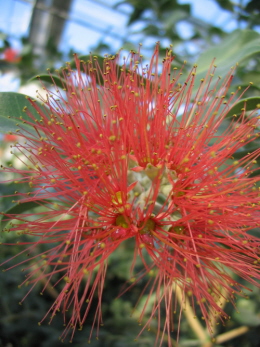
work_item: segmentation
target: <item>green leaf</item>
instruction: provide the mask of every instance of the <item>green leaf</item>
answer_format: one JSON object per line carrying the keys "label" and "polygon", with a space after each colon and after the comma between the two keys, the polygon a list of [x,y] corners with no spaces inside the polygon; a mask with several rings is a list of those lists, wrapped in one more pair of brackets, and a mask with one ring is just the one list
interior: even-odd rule
{"label": "green leaf", "polygon": [[232,2],[228,0],[216,0],[220,7],[226,10],[228,10],[232,12],[234,12],[234,6]]}
{"label": "green leaf", "polygon": [[257,308],[254,302],[252,301],[241,298],[242,299],[239,299],[236,305],[237,311],[233,315],[234,319],[241,324],[245,324],[248,326],[253,326],[251,327],[259,326],[260,324],[260,317],[257,311]]}
{"label": "green leaf", "polygon": [[[28,108],[33,116],[37,119],[40,119],[40,117],[36,110],[31,106],[30,102],[26,99],[26,95],[18,93],[10,92],[0,92],[0,132],[2,133],[15,132],[19,126],[21,126],[30,132],[35,132],[35,129],[30,125],[22,122],[24,121],[28,121],[33,123],[33,120],[28,116],[26,112],[23,111],[24,107]],[[38,105],[38,106],[42,108],[40,104],[35,101]]]}
{"label": "green leaf", "polygon": [[[64,88],[65,83],[67,83],[65,79],[54,74],[48,75],[50,74],[41,74],[35,76],[31,78],[28,82],[37,81],[42,80],[40,81],[46,82],[51,84],[55,83],[57,87]],[[95,55],[93,53],[94,61],[95,61],[102,67],[105,58],[101,57],[103,56]],[[90,60],[91,56],[89,55],[81,55],[83,56],[79,56],[79,60],[87,61]],[[76,69],[76,65],[74,60],[70,61],[70,65],[72,69]],[[66,68],[68,66],[62,66],[61,70]],[[81,69],[84,73],[84,69],[82,65],[81,64]]]}
{"label": "green leaf", "polygon": [[[13,206],[3,213],[13,215],[18,215],[22,213],[36,208],[45,204],[49,203],[49,201],[47,200],[43,201],[42,199],[40,202],[34,201],[17,204]],[[16,217],[8,217],[4,215],[3,214],[0,218],[0,230],[3,230],[10,221]]]}
{"label": "green leaf", "polygon": [[133,7],[133,11],[130,16],[127,25],[129,26],[138,20],[140,20],[142,16],[142,15],[145,11],[151,7],[151,5],[148,0],[148,2],[132,0],[133,1],[129,1]]}
{"label": "green leaf", "polygon": [[[236,159],[241,159],[245,157],[249,152],[250,151],[246,150],[244,151],[237,151],[237,152],[232,154],[232,155],[234,158],[234,159],[238,160]],[[250,152],[252,152],[258,149],[259,147],[255,148]]]}
{"label": "green leaf", "polygon": [[38,75],[31,78],[28,82],[39,81],[39,80],[53,84],[54,81],[56,85],[61,88],[64,88],[64,85],[66,85],[66,80],[56,75],[51,75],[51,76],[48,74],[40,74],[42,75]]}
{"label": "green leaf", "polygon": [[[181,9],[177,9],[177,7],[175,10],[169,13],[168,14],[166,18],[164,19],[163,24],[165,28],[168,28],[172,30],[173,26],[177,23],[189,17],[189,13],[188,13]],[[160,26],[159,28],[157,24],[156,26],[158,31],[160,30]]]}
{"label": "green leaf", "polygon": [[245,102],[246,104],[246,111],[250,111],[260,108],[260,97],[252,97],[250,98],[242,99],[233,106],[229,111],[226,116],[227,117],[233,116],[235,114],[239,115],[242,111],[240,110],[245,107]]}
{"label": "green leaf", "polygon": [[203,52],[196,63],[198,65],[197,72],[197,78],[195,84],[195,89],[199,86],[201,78],[205,77],[206,74],[214,58],[216,58],[215,63],[217,66],[216,75],[216,79],[219,75],[224,77],[230,70],[231,66],[234,66],[237,62],[240,63],[258,53],[260,53],[260,34],[254,31],[250,30],[236,30],[226,37],[221,43],[210,48]]}
{"label": "green leaf", "polygon": [[[91,55],[82,55],[78,57],[80,61],[81,60],[82,60],[86,62],[90,60],[92,55],[92,59],[94,60],[95,63],[95,60],[102,69],[104,61],[105,58],[99,55],[93,54]],[[72,69],[75,69],[76,67],[75,61],[74,60],[70,62],[70,65]],[[83,67],[82,70],[83,71],[84,71]]]}
{"label": "green leaf", "polygon": [[245,8],[246,11],[249,12],[260,12],[260,5],[259,0],[253,0],[249,1]]}
{"label": "green leaf", "polygon": [[243,83],[244,84],[248,84],[253,81],[254,83],[253,87],[256,88],[260,88],[260,72],[258,71],[247,71],[246,73],[240,74],[239,75]]}

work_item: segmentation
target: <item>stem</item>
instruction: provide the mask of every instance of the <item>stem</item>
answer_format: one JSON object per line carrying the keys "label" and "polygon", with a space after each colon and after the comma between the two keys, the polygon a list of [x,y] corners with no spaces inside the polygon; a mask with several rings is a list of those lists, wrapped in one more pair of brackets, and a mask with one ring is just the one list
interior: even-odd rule
{"label": "stem", "polygon": [[[179,303],[182,308],[184,302],[185,302],[185,306],[183,310],[186,318],[192,330],[199,340],[202,347],[211,347],[215,344],[221,344],[225,342],[233,339],[243,334],[247,333],[250,329],[246,326],[242,326],[238,328],[232,330],[219,335],[212,339],[212,341],[209,341],[209,337],[207,333],[201,324],[198,319],[194,318],[195,314],[190,304],[188,297],[184,295],[182,289],[176,284],[173,289],[174,289]],[[211,318],[213,321],[213,330],[216,330],[217,317],[213,316]],[[225,294],[226,294],[224,289],[223,297],[220,300],[220,304],[223,304],[223,307],[226,303]]]}
{"label": "stem", "polygon": [[180,287],[176,284],[174,287],[175,292],[179,303],[182,308],[184,300],[185,297],[185,301],[184,314],[190,326],[194,333],[202,344],[202,347],[206,347],[208,345],[206,344],[209,339],[209,337],[207,333],[203,327],[198,319],[194,318],[195,314],[190,304],[188,297],[184,295],[184,294]]}
{"label": "stem", "polygon": [[249,331],[249,327],[245,326],[240,326],[242,327],[237,328],[222,334],[218,335],[215,339],[215,343],[220,344],[235,338],[239,336],[248,332]]}
{"label": "stem", "polygon": [[[226,289],[222,287],[220,291],[220,298],[218,302],[217,303],[220,308],[221,306],[221,309],[225,309],[224,308],[227,302],[228,293]],[[212,327],[212,335],[215,335],[217,328],[217,324],[219,317],[211,312],[210,311],[209,318],[210,323],[211,321]]]}

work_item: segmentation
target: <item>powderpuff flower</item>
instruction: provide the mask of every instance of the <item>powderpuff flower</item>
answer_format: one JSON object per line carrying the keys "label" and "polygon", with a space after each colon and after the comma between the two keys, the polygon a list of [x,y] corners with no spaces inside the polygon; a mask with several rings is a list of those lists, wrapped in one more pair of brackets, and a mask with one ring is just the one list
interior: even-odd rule
{"label": "powderpuff flower", "polygon": [[4,142],[15,142],[18,138],[16,135],[12,134],[13,135],[9,134],[4,134],[3,139]]}
{"label": "powderpuff flower", "polygon": [[8,62],[12,63],[16,63],[20,61],[21,59],[21,57],[19,55],[19,51],[10,47],[8,48],[6,48],[3,53],[3,59]]}
{"label": "powderpuff flower", "polygon": [[[249,232],[260,225],[260,197],[257,185],[260,179],[255,173],[259,149],[235,161],[233,154],[258,137],[259,116],[257,111],[246,112],[246,106],[227,123],[225,119],[231,108],[244,95],[239,91],[228,94],[233,71],[222,81],[213,79],[215,68],[214,64],[195,91],[196,67],[183,79],[184,68],[172,68],[172,51],[168,50],[161,66],[159,62],[159,49],[157,45],[149,65],[144,64],[140,53],[133,52],[121,62],[119,56],[106,56],[102,67],[94,56],[86,63],[75,56],[76,70],[72,70],[69,64],[60,74],[64,82],[63,91],[56,87],[54,92],[46,89],[46,96],[38,96],[44,107],[29,98],[31,104],[40,116],[38,120],[27,110],[31,121],[25,121],[35,132],[21,126],[19,134],[27,141],[14,145],[14,153],[23,153],[24,169],[5,167],[5,171],[17,174],[16,183],[27,183],[31,189],[28,194],[16,193],[19,204],[33,203],[41,207],[35,213],[5,214],[3,218],[13,219],[8,230],[27,235],[27,241],[20,242],[30,254],[25,270],[27,274],[24,283],[34,286],[44,278],[46,285],[53,281],[60,293],[48,313],[52,319],[56,312],[72,310],[63,335],[82,328],[95,295],[98,299],[91,335],[95,326],[102,325],[102,296],[110,256],[121,243],[131,238],[136,241],[131,271],[135,277],[128,289],[147,274],[151,275],[144,292],[148,294],[139,319],[143,324],[141,332],[158,322],[156,345],[162,344],[164,334],[168,334],[168,345],[171,347],[172,311],[182,311],[186,304],[185,294],[191,298],[193,308],[198,303],[208,329],[212,330],[212,316],[224,321],[229,318],[220,306],[223,299],[234,301],[235,295],[243,295],[242,286],[233,279],[232,272],[259,287],[259,239]],[[139,256],[145,266],[139,274],[134,274],[135,262]],[[150,318],[145,321],[144,317],[149,301],[152,305]],[[178,309],[175,292],[181,292],[183,299]],[[43,251],[38,251],[41,245],[46,246]]]}

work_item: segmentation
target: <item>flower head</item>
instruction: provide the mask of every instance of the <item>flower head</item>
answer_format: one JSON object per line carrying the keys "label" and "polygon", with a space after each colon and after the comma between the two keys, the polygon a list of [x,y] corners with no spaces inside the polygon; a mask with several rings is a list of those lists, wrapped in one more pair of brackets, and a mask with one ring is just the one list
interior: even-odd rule
{"label": "flower head", "polygon": [[10,47],[9,47],[5,49],[3,53],[3,58],[4,60],[9,62],[12,63],[16,63],[20,61],[21,59],[20,55],[19,57],[19,52],[17,50]]}
{"label": "flower head", "polygon": [[[64,333],[82,327],[87,316],[95,293],[99,295],[94,324],[102,324],[101,308],[102,296],[109,256],[125,240],[134,238],[136,246],[131,271],[134,271],[136,257],[140,257],[145,268],[136,278],[136,282],[147,273],[151,274],[148,300],[154,300],[151,316],[142,329],[147,328],[156,316],[160,325],[160,308],[163,303],[166,311],[163,334],[171,331],[171,312],[176,291],[181,290],[183,297],[181,309],[185,306],[185,292],[198,303],[207,325],[211,329],[210,315],[217,314],[223,320],[228,319],[219,302],[222,297],[234,301],[235,294],[241,295],[241,285],[232,278],[231,271],[257,286],[260,278],[259,263],[259,239],[248,232],[259,226],[260,197],[257,185],[260,176],[254,176],[259,149],[238,160],[233,159],[234,153],[259,136],[256,130],[259,123],[257,111],[246,113],[246,107],[228,123],[224,118],[242,94],[228,93],[233,71],[223,80],[213,81],[214,65],[195,92],[196,67],[183,79],[183,69],[172,69],[172,52],[168,50],[160,71],[158,45],[148,66],[143,63],[141,54],[133,52],[120,66],[119,56],[108,56],[101,67],[94,56],[87,63],[75,57],[76,67],[74,72],[69,65],[63,70],[64,90],[47,91],[46,98],[39,96],[45,106],[45,110],[32,100],[28,99],[41,116],[38,122],[28,110],[32,119],[29,123],[37,133],[23,129],[19,132],[27,141],[15,146],[26,158],[26,169],[5,168],[5,170],[21,175],[17,182],[28,183],[31,190],[30,194],[18,194],[20,204],[32,202],[44,207],[34,214],[6,215],[19,221],[12,224],[10,229],[28,235],[33,240],[25,243],[31,254],[42,244],[48,244],[47,250],[33,256],[27,268],[30,272],[25,281],[35,284],[43,277],[48,284],[58,274],[58,283],[63,279],[64,284],[52,308],[52,318],[56,311],[72,308],[72,314]],[[82,296],[78,295],[82,281],[84,285]],[[142,322],[147,302],[140,317]]]}

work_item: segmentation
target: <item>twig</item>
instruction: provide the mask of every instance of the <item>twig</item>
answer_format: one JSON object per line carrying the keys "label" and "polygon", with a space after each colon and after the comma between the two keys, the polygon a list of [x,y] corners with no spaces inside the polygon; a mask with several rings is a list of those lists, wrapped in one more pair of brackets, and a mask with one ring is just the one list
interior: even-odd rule
{"label": "twig", "polygon": [[220,344],[235,338],[239,336],[248,332],[249,331],[249,327],[245,326],[241,326],[241,327],[234,329],[225,333],[219,335],[214,339],[215,341],[215,343]]}
{"label": "twig", "polygon": [[[218,302],[217,303],[219,307],[223,310],[227,302],[227,299],[228,293],[226,289],[222,287],[220,293],[220,297]],[[219,317],[218,315],[214,315],[213,312],[210,312],[209,315],[209,322],[211,323],[212,327],[212,335],[215,335],[217,327],[217,324]]]}
{"label": "twig", "polygon": [[185,297],[185,302],[186,304],[183,310],[185,317],[186,317],[189,324],[194,333],[202,344],[202,347],[206,347],[208,343],[209,337],[207,333],[201,324],[199,320],[195,318],[195,314],[191,306],[188,298],[177,284],[173,286],[179,303],[182,307],[184,302],[183,298],[184,299]]}

